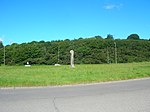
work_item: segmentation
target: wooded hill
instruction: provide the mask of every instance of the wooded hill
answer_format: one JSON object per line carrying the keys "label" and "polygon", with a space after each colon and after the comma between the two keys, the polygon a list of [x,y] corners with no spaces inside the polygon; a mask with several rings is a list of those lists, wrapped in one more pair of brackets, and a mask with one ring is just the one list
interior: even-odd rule
{"label": "wooded hill", "polygon": [[[91,64],[112,63],[126,63],[135,62],[150,61],[150,40],[132,39],[128,38],[123,40],[119,39],[115,39],[115,41],[109,34],[108,38],[104,39],[100,36],[94,36],[96,37],[82,39],[82,38],[71,40],[68,39],[64,40],[60,40],[47,42],[43,41],[38,42],[34,41],[27,43],[18,44],[14,43],[10,45],[5,46],[5,61],[6,65],[22,65],[27,63],[28,62],[31,64],[40,64],[53,65],[57,63],[62,64],[69,64],[70,62],[70,50],[74,50],[75,52],[75,64]],[[3,64],[4,62],[4,48],[2,43],[1,42],[0,49],[0,63]]]}

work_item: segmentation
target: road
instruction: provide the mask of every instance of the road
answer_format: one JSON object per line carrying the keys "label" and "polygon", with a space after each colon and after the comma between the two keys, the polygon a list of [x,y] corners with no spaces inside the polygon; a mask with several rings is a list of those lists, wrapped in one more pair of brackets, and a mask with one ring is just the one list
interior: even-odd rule
{"label": "road", "polygon": [[25,88],[1,88],[0,91],[0,112],[150,112],[150,77],[145,79],[138,80],[120,81],[106,83],[83,85],[68,86],[60,87],[53,87]]}

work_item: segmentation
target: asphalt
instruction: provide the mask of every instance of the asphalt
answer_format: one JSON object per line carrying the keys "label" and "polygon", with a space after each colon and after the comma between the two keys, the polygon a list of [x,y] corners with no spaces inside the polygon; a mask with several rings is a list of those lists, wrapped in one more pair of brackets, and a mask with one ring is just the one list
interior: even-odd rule
{"label": "asphalt", "polygon": [[147,79],[133,80],[125,81],[121,81],[105,83],[96,84],[80,85],[71,86],[57,87],[50,87],[28,88],[1,88],[0,91],[0,112],[150,112],[150,78],[145,78]]}

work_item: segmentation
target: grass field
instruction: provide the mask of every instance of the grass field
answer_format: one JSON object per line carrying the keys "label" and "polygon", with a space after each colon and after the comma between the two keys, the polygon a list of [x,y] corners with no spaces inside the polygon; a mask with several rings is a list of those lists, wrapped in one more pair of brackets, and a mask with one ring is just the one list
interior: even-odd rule
{"label": "grass field", "polygon": [[59,67],[51,66],[42,66],[44,65],[38,66],[25,67],[23,66],[0,66],[0,87],[4,87],[23,86],[39,86],[56,85],[75,84],[84,83],[101,82],[119,80],[123,80],[137,78],[150,77],[150,62],[142,62],[144,63],[140,63],[120,64],[108,64],[82,65],[78,65],[73,69],[71,69],[69,65],[63,65]]}

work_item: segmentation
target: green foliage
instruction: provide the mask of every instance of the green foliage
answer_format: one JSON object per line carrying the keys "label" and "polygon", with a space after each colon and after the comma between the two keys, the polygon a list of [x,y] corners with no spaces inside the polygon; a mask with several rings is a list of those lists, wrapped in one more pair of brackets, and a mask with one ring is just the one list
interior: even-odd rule
{"label": "green foliage", "polygon": [[127,39],[139,40],[140,38],[138,34],[132,34],[128,36]]}
{"label": "green foliage", "polygon": [[[47,42],[43,41],[38,42],[34,41],[27,43],[17,44],[15,43],[11,45],[5,47],[6,49],[6,65],[23,65],[27,63],[28,62],[31,64],[35,64],[42,65],[40,64],[49,65],[53,65],[57,63],[66,65],[70,63],[70,53],[69,51],[73,49],[75,52],[75,63],[78,64],[92,64],[111,63],[115,63],[115,49],[114,42],[116,42],[117,54],[117,59],[118,63],[140,62],[145,61],[150,61],[150,41],[148,40],[136,40],[132,39],[120,40],[119,39],[115,40],[111,38],[112,39],[104,39],[100,36],[94,36],[96,37],[82,39],[84,38],[72,40],[67,39],[63,41],[63,40]],[[0,63],[2,64],[4,60],[4,52],[3,48],[0,48]],[[114,37],[110,35],[109,35],[108,37]],[[59,51],[59,55],[58,57],[58,53]]]}
{"label": "green foliage", "polygon": [[0,41],[0,48],[3,48],[3,44],[1,40]]}
{"label": "green foliage", "polygon": [[106,38],[107,39],[112,39],[113,40],[114,39],[113,36],[114,35],[108,34]]}
{"label": "green foliage", "polygon": [[104,39],[102,37],[98,35],[99,36],[95,36],[95,38],[97,38]]}

